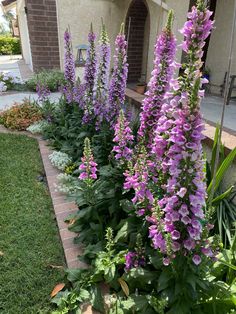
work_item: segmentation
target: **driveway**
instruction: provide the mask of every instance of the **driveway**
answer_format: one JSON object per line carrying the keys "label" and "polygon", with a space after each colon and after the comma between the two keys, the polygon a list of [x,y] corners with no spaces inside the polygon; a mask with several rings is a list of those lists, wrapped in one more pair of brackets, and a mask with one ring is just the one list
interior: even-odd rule
{"label": "driveway", "polygon": [[[32,71],[29,68],[24,62],[21,55],[15,55],[13,56],[0,56],[0,72],[10,72],[20,79],[22,82],[26,79],[27,79],[32,75]],[[0,110],[2,110],[11,107],[14,103],[18,103],[22,102],[25,98],[33,100],[37,100],[38,98],[37,93],[33,92],[22,92],[10,91],[3,93],[0,97]],[[49,96],[51,100],[57,102],[60,97],[61,93],[53,93]]]}

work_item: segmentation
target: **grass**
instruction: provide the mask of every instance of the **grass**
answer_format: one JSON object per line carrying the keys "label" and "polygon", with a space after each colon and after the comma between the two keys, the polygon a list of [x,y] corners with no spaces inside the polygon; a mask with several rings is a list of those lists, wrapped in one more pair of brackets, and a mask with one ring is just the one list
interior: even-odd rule
{"label": "grass", "polygon": [[37,177],[43,172],[43,168],[38,148],[37,141],[22,135],[0,134],[0,314],[24,314],[51,313],[50,293],[55,285],[63,280],[63,270],[53,268],[49,265],[64,265],[64,257],[55,221],[53,217],[52,204],[46,186],[43,182],[38,182]]}

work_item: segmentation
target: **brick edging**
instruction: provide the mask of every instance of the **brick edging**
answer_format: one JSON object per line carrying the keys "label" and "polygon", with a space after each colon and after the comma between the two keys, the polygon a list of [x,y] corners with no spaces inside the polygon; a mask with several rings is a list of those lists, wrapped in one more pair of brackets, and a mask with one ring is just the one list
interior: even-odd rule
{"label": "brick edging", "polygon": [[[76,212],[78,208],[75,202],[68,201],[65,195],[59,192],[55,191],[55,186],[58,182],[57,177],[60,172],[52,166],[48,156],[53,150],[48,146],[48,142],[39,137],[40,136],[33,135],[25,131],[21,132],[17,131],[11,131],[0,125],[0,133],[4,133],[20,135],[25,135],[32,138],[36,139],[38,141],[39,149],[44,168],[50,194],[60,236],[64,252],[66,263],[68,268],[87,268],[88,265],[79,261],[78,257],[82,255],[83,249],[73,242],[76,233],[72,232],[68,230],[68,225],[64,221],[67,216],[72,213]],[[90,304],[83,304],[82,307],[82,313],[85,314],[101,314],[93,309]],[[105,291],[105,288],[102,290]]]}
{"label": "brick edging", "polygon": [[57,177],[60,171],[53,167],[50,161],[48,156],[52,153],[52,149],[48,147],[48,143],[44,140],[38,138],[38,142],[41,155],[47,180],[49,190],[53,205],[55,215],[65,255],[66,263],[69,268],[87,268],[86,264],[79,261],[78,256],[82,255],[82,247],[77,246],[73,241],[76,235],[77,234],[68,230],[68,225],[65,221],[66,217],[70,214],[76,213],[78,210],[76,203],[71,201],[67,199],[65,195],[60,192],[56,191],[55,185],[59,184]]}

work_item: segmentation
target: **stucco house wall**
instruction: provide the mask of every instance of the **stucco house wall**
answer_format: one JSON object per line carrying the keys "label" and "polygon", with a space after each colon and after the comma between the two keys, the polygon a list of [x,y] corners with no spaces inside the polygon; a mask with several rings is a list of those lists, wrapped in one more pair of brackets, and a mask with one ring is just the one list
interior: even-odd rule
{"label": "stucco house wall", "polygon": [[[76,55],[75,45],[87,43],[87,35],[90,27],[90,23],[92,22],[94,31],[99,35],[101,24],[101,17],[102,17],[107,28],[112,47],[112,55],[114,52],[114,44],[115,38],[119,31],[121,23],[125,21],[128,10],[130,5],[133,0],[116,0],[112,1],[104,0],[70,0],[70,6],[67,0],[57,0],[57,12],[59,39],[60,61],[61,67],[63,67],[64,52],[63,45],[63,33],[69,25],[73,39],[74,54]],[[161,30],[165,22],[167,15],[167,7],[174,9],[175,13],[174,30],[177,36],[178,42],[180,42],[182,38],[181,34],[178,31],[182,26],[186,19],[186,15],[189,5],[189,0],[181,0],[181,6],[177,0],[165,0],[166,6],[163,8],[152,0],[145,0],[150,16],[150,33],[146,32],[144,41],[148,42],[148,51],[143,53],[143,69],[145,64],[147,64],[147,80],[149,79],[153,66],[153,59],[154,47],[157,35]],[[177,56],[179,61],[181,58],[181,50],[179,49]]]}
{"label": "stucco house wall", "polygon": [[[227,70],[229,54],[230,46],[230,41],[231,33],[233,18],[234,4],[234,0],[218,0],[215,15],[215,28],[212,33],[211,37],[207,56],[206,65],[210,69],[211,73],[211,92],[218,94],[220,93],[220,86],[224,80],[225,73]],[[231,74],[236,75],[236,31],[235,33],[232,64],[232,70]]]}
{"label": "stucco house wall", "polygon": [[32,59],[30,43],[29,36],[27,19],[25,11],[25,0],[21,0],[17,1],[17,8],[16,8],[18,19],[20,34],[21,42],[22,54],[26,64],[30,67],[31,71],[33,68]]}

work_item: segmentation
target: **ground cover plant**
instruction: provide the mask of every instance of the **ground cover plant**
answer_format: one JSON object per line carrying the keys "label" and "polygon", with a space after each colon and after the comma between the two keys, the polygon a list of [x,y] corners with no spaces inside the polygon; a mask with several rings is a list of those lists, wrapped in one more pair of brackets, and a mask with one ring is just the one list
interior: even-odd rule
{"label": "ground cover plant", "polygon": [[36,140],[27,137],[7,134],[0,134],[0,145],[1,149],[0,160],[1,177],[0,178],[0,210],[1,214],[0,225],[0,312],[4,314],[27,313],[50,313],[49,295],[53,288],[57,283],[62,281],[63,275],[62,271],[52,266],[63,266],[64,262],[63,252],[59,238],[56,224],[53,218],[52,205],[45,183],[38,180],[43,174],[43,167],[38,148],[38,144]]}
{"label": "ground cover plant", "polygon": [[[215,187],[206,177],[206,161],[203,153],[202,144],[204,124],[200,112],[200,103],[204,93],[202,86],[206,81],[201,74],[203,47],[214,25],[204,0],[199,0],[188,14],[188,19],[181,31],[184,37],[181,47],[185,53],[185,63],[180,65],[175,62],[176,40],[172,31],[173,11],[169,12],[167,24],[156,41],[154,67],[140,114],[140,125],[134,129],[125,101],[125,91],[128,68],[126,52],[127,44],[122,26],[115,42],[116,47],[112,74],[109,81],[108,65],[110,61],[108,38],[103,24],[99,45],[97,50],[92,26],[88,37],[89,45],[85,67],[84,84],[76,84],[74,62],[71,46],[71,34],[66,30],[65,35],[65,77],[67,82],[64,88],[59,110],[48,115],[48,126],[43,133],[55,148],[71,157],[71,164],[61,176],[62,189],[78,203],[79,211],[66,219],[70,222],[70,229],[78,234],[75,241],[84,244],[85,250],[81,258],[91,265],[89,269],[68,271],[68,281],[64,290],[59,292],[52,301],[57,305],[56,313],[81,313],[80,304],[88,301],[102,313],[173,313],[177,314],[202,313],[229,313],[235,310],[235,257],[232,253],[235,246],[233,229],[230,225],[232,238],[224,249],[217,229],[213,227],[216,199],[223,200],[230,192],[218,194],[218,188],[225,172],[235,156],[235,150],[219,164]],[[108,285],[108,293],[103,297],[100,286],[103,281]],[[208,194],[214,190],[214,202],[208,202]],[[180,67],[182,75],[176,78],[174,74]],[[60,167],[61,161],[53,164]]]}
{"label": "ground cover plant", "polygon": [[31,125],[38,121],[42,120],[42,111],[40,107],[37,103],[31,102],[27,99],[26,99],[21,103],[16,103],[10,108],[1,112],[0,113],[0,124],[2,124],[6,127],[10,129],[22,131],[23,130],[25,130]]}

